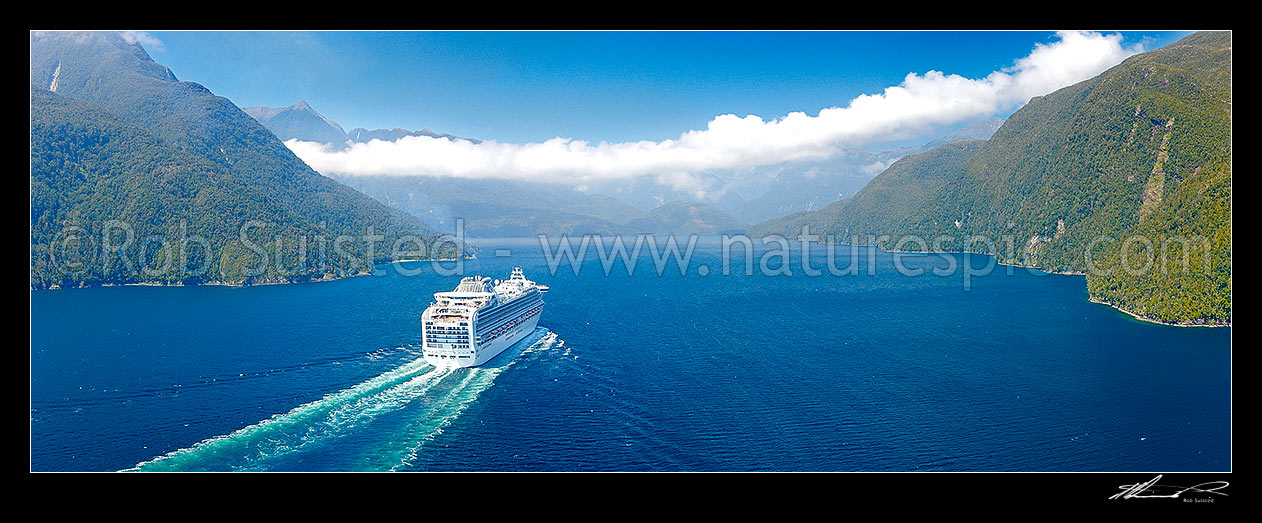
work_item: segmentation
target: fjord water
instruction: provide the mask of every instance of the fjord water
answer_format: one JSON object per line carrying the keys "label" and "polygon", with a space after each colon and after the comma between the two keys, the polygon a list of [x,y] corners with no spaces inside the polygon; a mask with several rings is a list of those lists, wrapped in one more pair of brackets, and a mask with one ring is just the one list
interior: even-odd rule
{"label": "fjord water", "polygon": [[[1111,308],[1088,302],[1083,278],[994,265],[989,257],[956,255],[953,274],[938,277],[927,270],[948,265],[944,256],[904,256],[905,269],[927,269],[917,277],[899,273],[890,253],[860,251],[858,274],[807,276],[795,250],[788,275],[763,275],[755,258],[750,276],[738,254],[732,274],[722,275],[718,240],[705,238],[682,276],[673,261],[659,275],[647,248],[631,277],[619,261],[607,277],[593,249],[575,276],[567,263],[552,275],[538,240],[485,240],[478,259],[464,261],[464,273],[504,278],[514,265],[550,287],[539,330],[483,368],[438,370],[420,360],[418,317],[435,292],[450,290],[459,279],[417,262],[422,274],[405,276],[383,265],[382,274],[318,283],[249,287],[109,287],[31,292],[31,470],[183,470],[1038,471],[1231,471],[1231,329],[1181,328],[1141,322]],[[826,248],[817,245],[809,252],[814,268],[826,264]],[[850,248],[837,246],[835,265],[846,267]],[[964,279],[963,262],[990,272]]]}

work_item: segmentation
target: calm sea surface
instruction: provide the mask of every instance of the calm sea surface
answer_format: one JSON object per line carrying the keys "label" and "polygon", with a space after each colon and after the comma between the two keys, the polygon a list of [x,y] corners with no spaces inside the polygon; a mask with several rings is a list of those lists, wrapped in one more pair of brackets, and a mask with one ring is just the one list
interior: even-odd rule
{"label": "calm sea surface", "polygon": [[[748,276],[740,254],[730,275],[722,274],[719,241],[703,238],[683,276],[673,261],[660,276],[646,247],[631,277],[620,260],[607,277],[593,247],[575,275],[567,262],[553,275],[537,240],[488,240],[463,272],[505,279],[514,265],[551,290],[537,331],[484,368],[443,371],[420,360],[418,317],[434,293],[453,289],[460,276],[441,276],[425,263],[420,275],[405,276],[384,265],[382,275],[306,284],[251,287],[113,287],[31,292],[31,469],[38,471],[190,470],[827,471],[1231,471],[1231,329],[1179,328],[1140,322],[1116,310],[1088,302],[1083,276],[1049,275],[994,265],[989,257],[956,255],[948,277],[928,272],[949,265],[943,256],[905,256],[901,263],[921,276],[901,275],[890,253],[860,251],[857,275],[804,275],[796,246],[789,266],[794,275],[763,275],[756,256]],[[826,248],[814,246],[811,265],[824,268]],[[835,265],[846,268],[851,251],[837,246]],[[963,262],[990,274],[964,277]]]}

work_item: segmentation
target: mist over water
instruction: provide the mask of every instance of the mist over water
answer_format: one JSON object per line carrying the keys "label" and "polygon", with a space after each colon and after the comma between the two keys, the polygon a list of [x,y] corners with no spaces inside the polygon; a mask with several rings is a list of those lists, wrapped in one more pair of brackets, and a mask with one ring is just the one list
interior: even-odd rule
{"label": "mist over water", "polygon": [[[434,292],[451,290],[460,276],[401,276],[395,273],[310,284],[256,287],[118,287],[32,292],[31,465],[33,470],[989,470],[1230,471],[1230,329],[1177,328],[1140,322],[1108,307],[1088,303],[1082,276],[1047,275],[1000,266],[965,285],[961,274],[934,277],[929,269],[946,265],[942,256],[909,256],[900,264],[927,269],[922,276],[900,275],[889,252],[860,257],[861,270],[856,275],[808,277],[797,270],[802,252],[793,251],[794,276],[721,274],[718,240],[704,239],[683,276],[673,264],[658,275],[647,252],[632,277],[617,262],[607,276],[596,253],[589,253],[577,277],[564,265],[553,274],[536,240],[484,240],[481,258],[466,261],[465,273],[504,278],[514,265],[550,289],[537,331],[483,368],[437,370],[420,359],[418,318]],[[983,256],[954,255],[958,263],[987,264]],[[817,268],[826,253],[810,251]]]}

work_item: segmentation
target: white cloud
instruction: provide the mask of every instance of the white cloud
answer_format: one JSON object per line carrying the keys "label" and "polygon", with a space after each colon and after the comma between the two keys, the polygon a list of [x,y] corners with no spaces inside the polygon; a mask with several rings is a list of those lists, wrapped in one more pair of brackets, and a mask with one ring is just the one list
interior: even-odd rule
{"label": "white cloud", "polygon": [[860,167],[861,169],[866,175],[874,176],[885,170],[887,168],[895,161],[891,160],[889,161],[876,161],[868,165]]}
{"label": "white cloud", "polygon": [[858,96],[845,107],[822,108],[814,117],[798,111],[770,121],[755,115],[740,117],[733,114],[718,115],[702,130],[686,131],[675,140],[591,144],[585,141],[558,137],[541,143],[514,144],[486,141],[479,144],[443,138],[405,137],[393,142],[373,141],[338,151],[315,143],[291,140],[285,144],[320,173],[343,175],[428,175],[479,178],[507,178],[580,184],[589,182],[649,176],[682,190],[699,190],[696,174],[710,169],[741,169],[800,159],[828,157],[846,148],[907,139],[926,139],[938,128],[1015,109],[1032,98],[1092,77],[1141,50],[1121,47],[1121,36],[1084,32],[1061,32],[1057,42],[1039,45],[1027,56],[1016,61],[1013,66],[976,80],[937,71],[908,74],[902,83],[877,94]]}
{"label": "white cloud", "polygon": [[128,44],[140,44],[150,51],[159,51],[164,50],[164,44],[157,38],[146,32],[140,31],[121,31],[120,35]]}

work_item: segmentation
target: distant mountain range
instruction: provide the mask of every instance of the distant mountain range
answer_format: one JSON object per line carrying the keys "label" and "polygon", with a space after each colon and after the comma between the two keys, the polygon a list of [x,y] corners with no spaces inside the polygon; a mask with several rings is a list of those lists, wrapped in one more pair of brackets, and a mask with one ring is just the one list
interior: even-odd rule
{"label": "distant mountain range", "polygon": [[475,143],[481,143],[481,140],[456,136],[448,133],[440,133],[427,129],[415,131],[398,128],[369,130],[362,128],[355,128],[348,132],[347,136],[350,141],[356,143],[365,143],[373,140],[394,141],[406,136],[424,136],[434,138],[446,138],[450,140],[460,140]]}
{"label": "distant mountain range", "polygon": [[[456,218],[463,218],[465,234],[479,237],[511,237],[536,235],[627,234],[645,233],[678,234],[743,232],[747,226],[718,208],[704,203],[683,201],[687,194],[657,191],[645,210],[630,206],[615,198],[597,193],[576,190],[573,186],[494,179],[441,178],[429,176],[367,176],[341,177],[331,173],[331,177],[380,201],[418,217],[443,232],[456,233]],[[243,109],[282,140],[298,139],[345,147],[375,139],[393,141],[406,136],[425,136],[481,143],[477,140],[427,130],[381,129],[369,131],[358,127],[346,134],[338,123],[329,120],[304,102],[283,108],[251,107]]]}
{"label": "distant mountain range", "polygon": [[835,201],[854,195],[876,176],[896,161],[908,155],[926,152],[946,143],[968,140],[987,140],[1003,124],[1003,119],[993,117],[922,145],[905,147],[874,153],[853,149],[826,160],[787,162],[758,169],[755,174],[771,180],[764,193],[733,210],[733,215],[751,222],[757,222],[801,211],[817,210]]}
{"label": "distant mountain range", "polygon": [[283,140],[294,138],[299,140],[340,145],[348,142],[348,136],[340,125],[324,117],[304,101],[291,106],[282,108],[272,108],[260,106],[248,107],[241,109],[247,114],[257,120]]}
{"label": "distant mountain range", "polygon": [[[954,141],[987,138],[1003,123],[998,117],[972,125],[926,144],[874,153],[853,149],[824,160],[786,162],[742,172],[705,173],[698,176],[689,190],[679,189],[649,176],[632,179],[588,183],[582,192],[563,184],[491,179],[441,179],[430,176],[347,176],[329,175],[385,203],[410,212],[440,230],[453,233],[455,218],[464,218],[467,233],[476,236],[532,236],[536,234],[622,234],[638,232],[695,233],[702,231],[744,231],[747,223],[819,208],[854,193],[896,159]],[[297,139],[344,147],[374,139],[393,141],[405,136],[430,136],[480,143],[476,140],[430,131],[354,129],[348,133],[304,102],[284,108],[250,107],[244,110],[283,140]],[[657,207],[668,204],[693,204],[692,218],[682,222],[652,220]],[[664,210],[658,216],[675,215]]]}
{"label": "distant mountain range", "polygon": [[[311,169],[260,124],[230,102],[196,83],[179,81],[169,69],[153,61],[143,48],[111,32],[34,32],[30,41],[31,161],[31,287],[37,288],[116,283],[248,283],[307,280],[356,274],[390,258],[390,241],[410,236],[432,247],[439,234],[419,219],[386,206]],[[382,236],[375,249],[365,240],[332,246],[338,234],[358,239],[369,233]],[[440,245],[426,256],[450,257],[461,253],[454,245]]]}
{"label": "distant mountain range", "polygon": [[346,133],[338,123],[326,118],[304,101],[288,107],[275,108],[260,106],[245,107],[243,111],[261,123],[283,141],[294,139],[331,145],[337,148],[345,148],[354,143],[365,143],[373,140],[394,141],[406,136],[423,136],[480,143],[479,140],[464,138],[445,133],[437,133],[428,129],[413,131],[399,128],[370,130],[362,128],[356,128]]}
{"label": "distant mountain range", "polygon": [[[804,224],[815,234],[834,235],[841,241],[868,243],[867,237],[889,236],[874,243],[890,249],[907,239],[948,237],[953,248],[993,253],[1003,262],[1085,274],[1090,297],[1147,319],[1178,324],[1227,324],[1231,317],[1231,32],[1201,32],[1159,49],[1136,55],[1094,78],[1033,99],[1004,123],[988,142],[960,142],[900,159],[855,195],[815,211],[794,214],[754,225],[750,234],[797,234]],[[986,237],[999,245],[965,245],[968,237]],[[902,250],[921,249],[917,243],[901,243]]]}
{"label": "distant mountain range", "polygon": [[793,238],[800,234],[803,226],[808,226],[811,233],[836,235],[848,243],[863,241],[849,238],[850,234],[879,236],[896,234],[904,224],[897,222],[897,218],[916,214],[932,202],[944,186],[962,176],[966,165],[986,142],[981,140],[948,143],[923,153],[904,156],[871,181],[853,197],[841,199],[815,211],[802,211],[757,224],[747,232],[752,236],[764,237],[774,234]]}
{"label": "distant mountain range", "polygon": [[369,176],[333,177],[382,202],[420,217],[440,231],[454,234],[458,218],[463,220],[464,233],[473,237],[519,237],[543,234],[556,236],[593,234],[608,235],[645,233],[668,234],[741,233],[748,227],[714,206],[688,202],[667,202],[646,212],[608,196],[583,192],[562,184],[527,183],[509,180],[487,180],[422,176]]}

